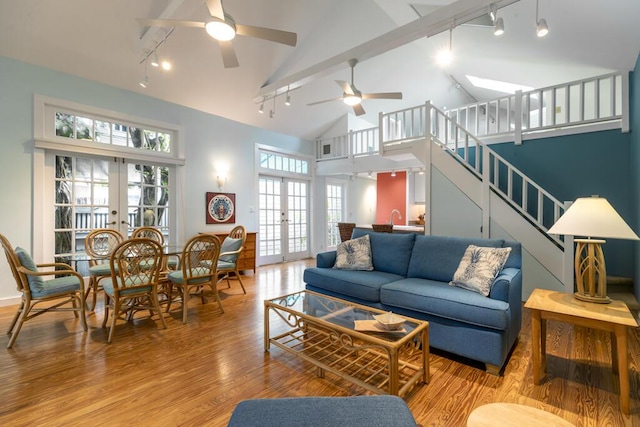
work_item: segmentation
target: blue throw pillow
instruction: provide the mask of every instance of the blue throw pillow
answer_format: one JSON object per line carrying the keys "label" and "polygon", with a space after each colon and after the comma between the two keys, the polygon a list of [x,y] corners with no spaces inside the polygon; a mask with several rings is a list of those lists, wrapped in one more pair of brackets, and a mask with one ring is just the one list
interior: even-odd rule
{"label": "blue throw pillow", "polygon": [[[220,253],[231,252],[237,251],[242,245],[242,238],[234,238],[226,237],[222,243]],[[239,254],[233,254],[231,255],[221,255],[219,258],[220,261],[235,263]]]}
{"label": "blue throw pillow", "polygon": [[[34,261],[30,255],[27,251],[20,247],[16,247],[15,251],[19,261],[22,266],[29,270],[37,272],[37,267]],[[27,275],[29,287],[32,292],[39,292],[43,290],[44,284],[44,279],[40,276]]]}

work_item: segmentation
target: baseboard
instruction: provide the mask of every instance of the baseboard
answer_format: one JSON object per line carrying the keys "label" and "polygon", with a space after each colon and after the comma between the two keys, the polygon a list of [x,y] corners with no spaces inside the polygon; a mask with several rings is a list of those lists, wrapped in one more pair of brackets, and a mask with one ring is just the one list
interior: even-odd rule
{"label": "baseboard", "polygon": [[10,306],[19,304],[21,300],[21,296],[17,296],[13,297],[10,297],[0,298],[0,307]]}

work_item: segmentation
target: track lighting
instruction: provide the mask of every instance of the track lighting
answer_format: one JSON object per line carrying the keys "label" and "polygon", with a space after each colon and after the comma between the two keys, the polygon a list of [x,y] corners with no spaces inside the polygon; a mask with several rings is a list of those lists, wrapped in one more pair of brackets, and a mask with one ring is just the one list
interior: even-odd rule
{"label": "track lighting", "polygon": [[396,177],[396,171],[394,170],[392,170],[391,175],[391,177]]}
{"label": "track lighting", "polygon": [[424,168],[420,168],[419,172],[417,173],[420,175],[424,175],[425,171],[424,172]]}
{"label": "track lighting", "polygon": [[503,34],[504,34],[504,25],[503,18],[501,17],[495,20],[494,29],[494,35],[499,36]]}
{"label": "track lighting", "polygon": [[270,111],[269,117],[272,119],[274,117],[276,108],[276,96],[274,96],[273,99],[273,106],[271,110]]}
{"label": "track lighting", "polygon": [[264,102],[262,103],[261,104],[258,111],[261,114],[265,113],[264,112]]}
{"label": "track lighting", "polygon": [[543,18],[539,18],[539,0],[536,0],[536,25],[537,23],[536,33],[538,37],[543,37],[547,35],[549,31],[547,23],[545,19]]}
{"label": "track lighting", "polygon": [[158,57],[157,50],[154,50],[154,54],[152,59],[151,61],[151,65],[154,67],[159,67],[160,63]]}
{"label": "track lighting", "polygon": [[542,18],[538,20],[536,32],[538,37],[543,37],[547,35],[549,31],[548,26],[545,19],[543,18]]}
{"label": "track lighting", "polygon": [[148,82],[147,67],[147,62],[145,59],[144,63],[145,67],[144,68],[144,77],[139,83],[139,85],[143,88],[147,88],[149,81]]}
{"label": "track lighting", "polygon": [[290,106],[291,104],[291,102],[289,92],[289,86],[287,86],[287,90],[286,94],[285,103],[286,106]]}
{"label": "track lighting", "polygon": [[368,173],[368,177],[371,178],[372,177],[372,173],[370,170]]}
{"label": "track lighting", "polygon": [[274,111],[272,110],[270,110],[269,117],[271,120],[274,116]]}

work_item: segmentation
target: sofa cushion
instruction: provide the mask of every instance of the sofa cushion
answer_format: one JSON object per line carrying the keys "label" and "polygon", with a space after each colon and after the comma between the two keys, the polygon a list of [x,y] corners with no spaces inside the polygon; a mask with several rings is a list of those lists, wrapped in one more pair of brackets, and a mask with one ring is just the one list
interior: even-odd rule
{"label": "sofa cushion", "polygon": [[477,292],[486,297],[490,292],[492,283],[502,269],[511,251],[511,247],[503,248],[494,248],[469,245],[450,283],[451,286],[457,286],[472,291]]}
{"label": "sofa cushion", "polygon": [[370,242],[369,236],[366,235],[361,237],[343,242],[338,245],[336,251],[336,259],[334,267],[338,269],[353,270],[363,270],[368,271],[373,270]]}
{"label": "sofa cushion", "polygon": [[445,282],[451,281],[456,270],[464,254],[467,247],[471,244],[478,246],[502,248],[504,241],[500,239],[478,239],[468,238],[419,235],[416,239],[413,249],[407,273],[407,277],[411,277],[427,279]]}
{"label": "sofa cushion", "polygon": [[370,238],[373,265],[375,270],[399,275],[406,276],[410,258],[415,240],[416,233],[399,234],[393,233],[381,233],[359,228],[355,228],[352,235],[354,239],[368,234]]}
{"label": "sofa cushion", "polygon": [[417,311],[466,323],[498,330],[506,330],[509,326],[510,309],[508,303],[485,297],[475,292],[470,292],[461,288],[449,286],[447,282],[412,278],[407,278],[384,285],[380,291],[380,299],[382,304]]}
{"label": "sofa cushion", "polygon": [[323,289],[332,292],[354,297],[364,301],[375,302],[380,302],[380,289],[383,285],[396,280],[402,279],[403,276],[377,271],[340,270],[338,269],[313,267],[305,269],[303,276],[304,282],[311,285],[315,288]]}

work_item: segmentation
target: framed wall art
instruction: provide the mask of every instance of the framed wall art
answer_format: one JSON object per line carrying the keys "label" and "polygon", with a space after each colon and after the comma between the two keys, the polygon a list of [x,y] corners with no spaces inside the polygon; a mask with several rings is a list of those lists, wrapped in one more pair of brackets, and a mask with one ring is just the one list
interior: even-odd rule
{"label": "framed wall art", "polygon": [[235,193],[222,193],[206,192],[206,224],[220,224],[235,223]]}

